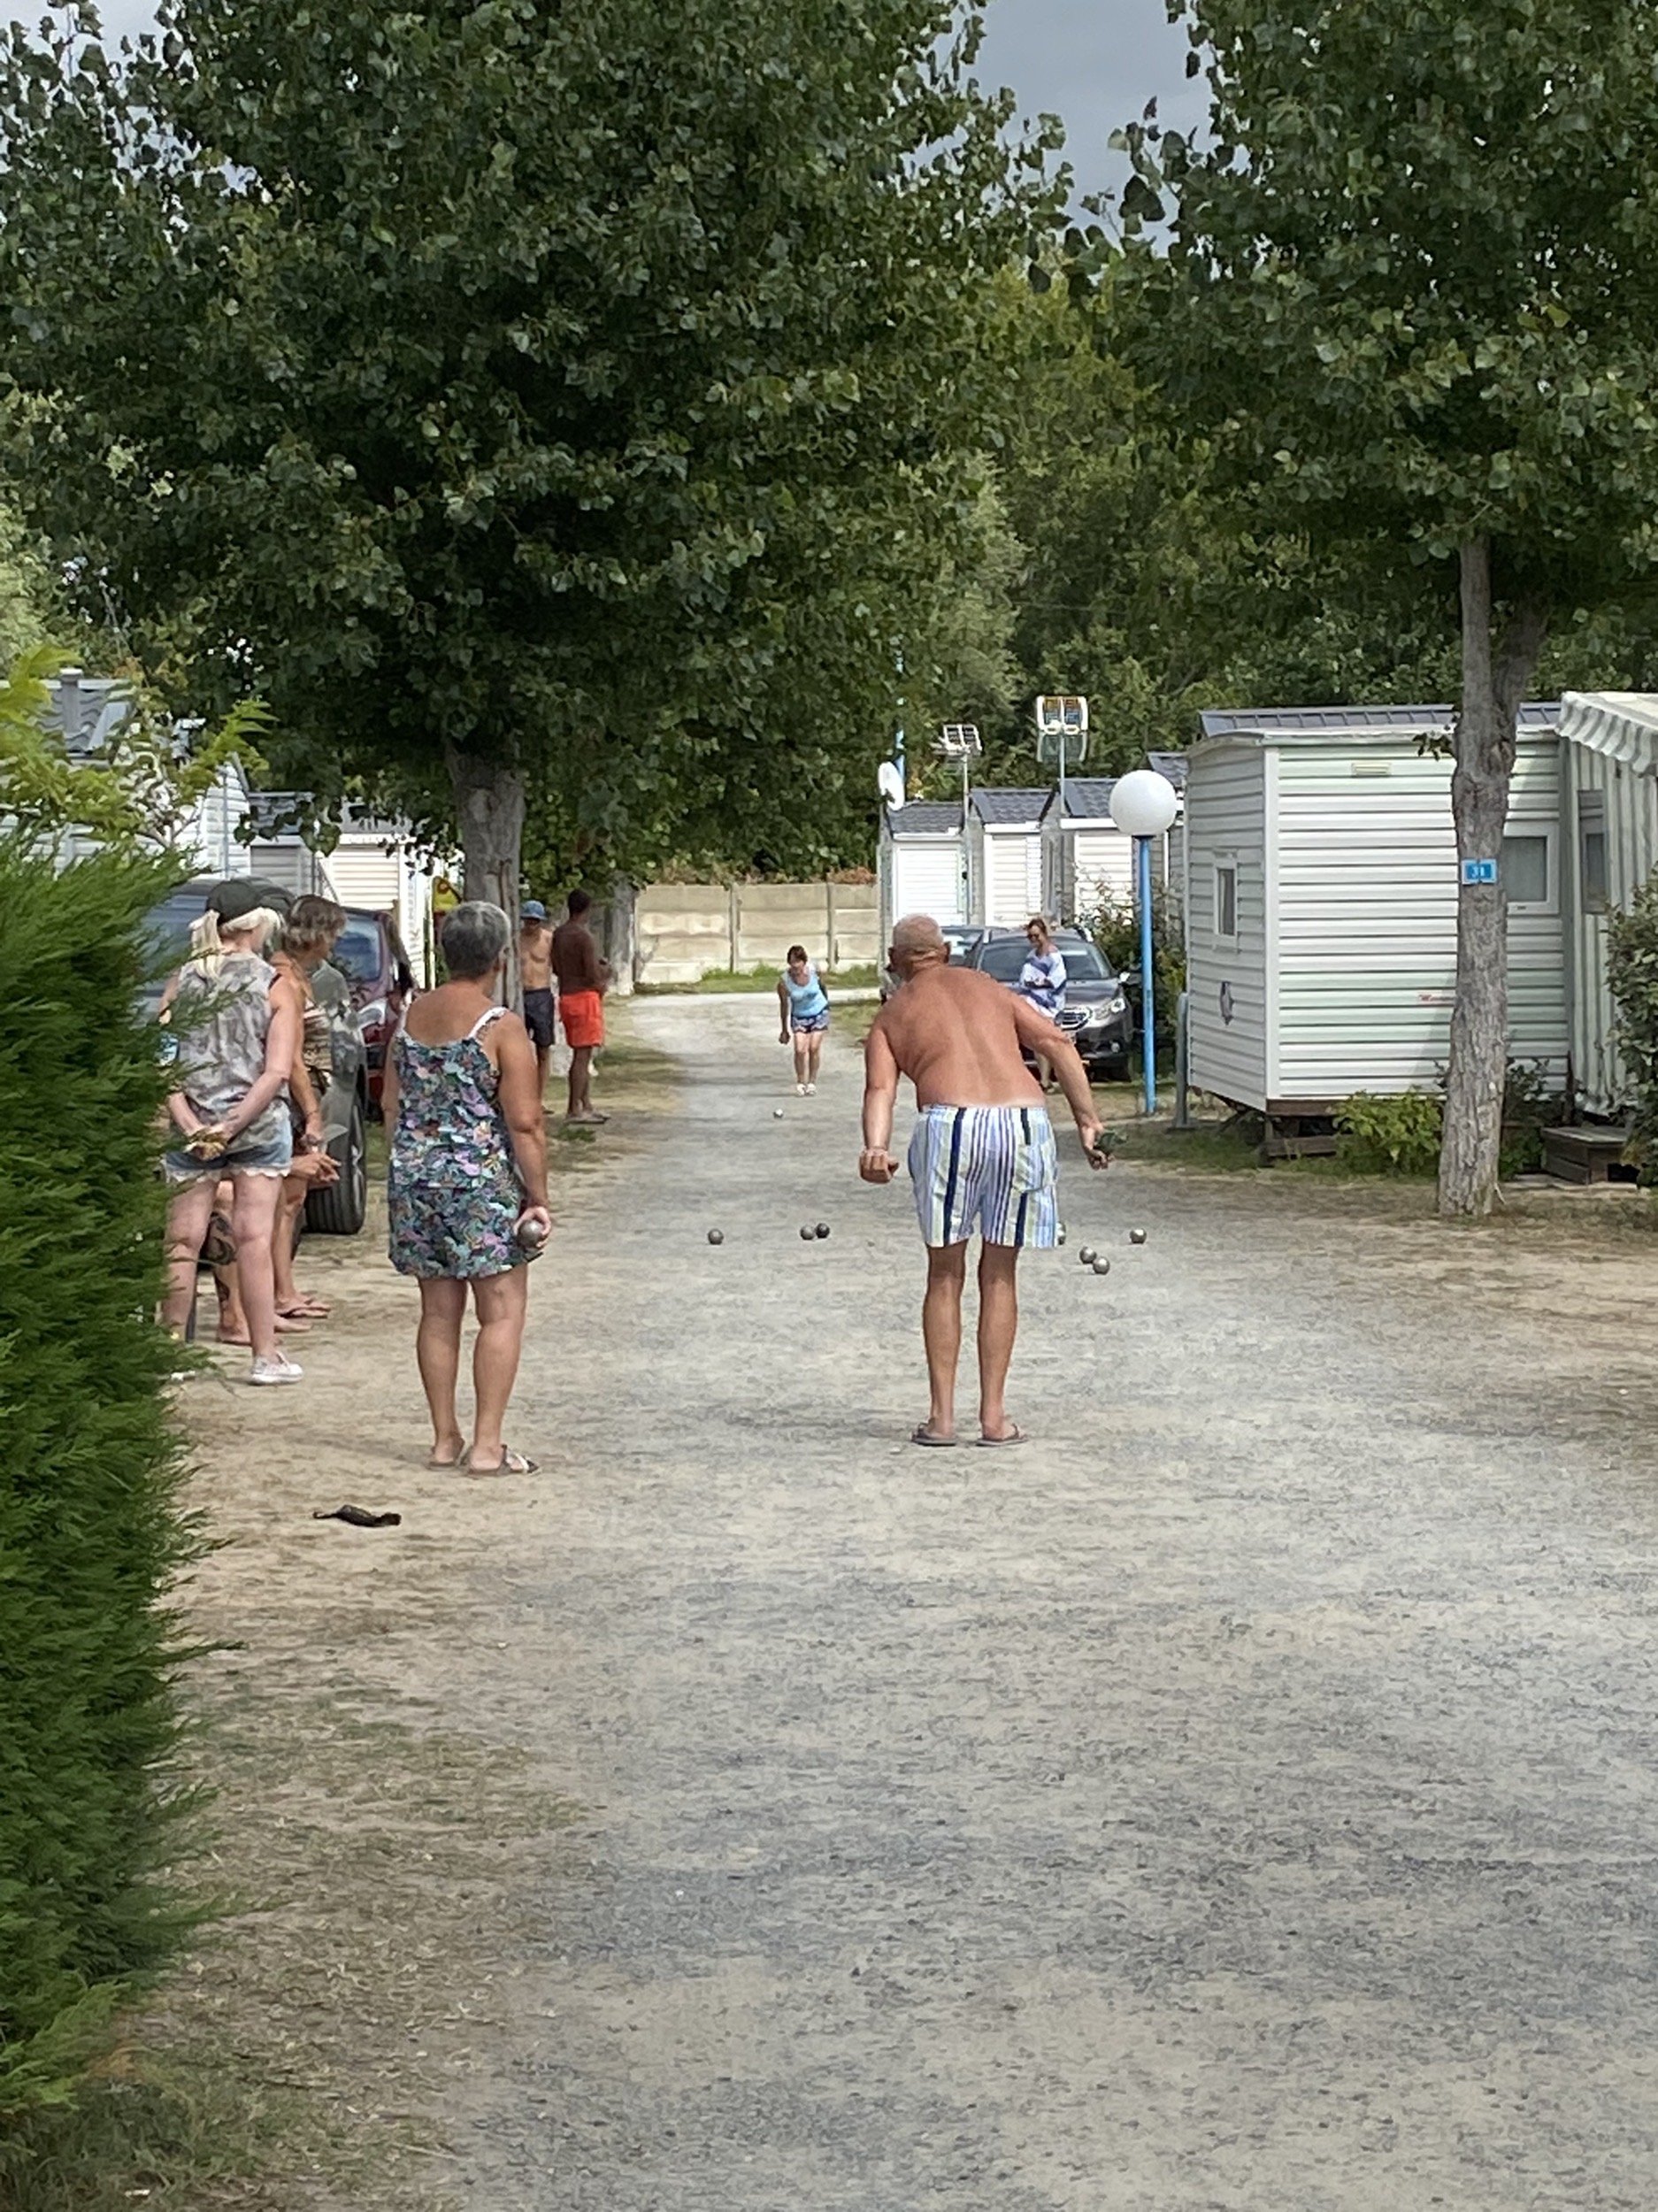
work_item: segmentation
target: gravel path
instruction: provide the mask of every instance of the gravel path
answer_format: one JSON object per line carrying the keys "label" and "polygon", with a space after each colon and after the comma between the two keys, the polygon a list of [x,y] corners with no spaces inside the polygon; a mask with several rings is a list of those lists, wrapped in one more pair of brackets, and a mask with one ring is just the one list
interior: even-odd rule
{"label": "gravel path", "polygon": [[[503,1567],[494,1606],[509,1652],[457,1658],[472,1695],[501,1667],[587,1817],[511,2002],[510,2045],[456,2133],[455,2193],[477,2212],[1243,2212],[1649,2207],[1658,2199],[1653,1489],[1624,1377],[1574,1399],[1570,1346],[1470,1302],[1438,1232],[1393,1233],[1145,1170],[1065,1171],[1070,1248],[1032,1263],[1010,1405],[1037,1440],[1024,1450],[922,1453],[901,1441],[925,1406],[916,1322],[921,1266],[906,1183],[882,1194],[856,1182],[856,1064],[838,1048],[817,1099],[794,1100],[765,1007],[636,1003],[631,1030],[682,1061],[681,1109],[614,1171],[579,1181],[543,1279],[516,1434],[547,1460],[535,1534]],[[1085,1240],[1113,1258],[1105,1281],[1076,1263]]]}

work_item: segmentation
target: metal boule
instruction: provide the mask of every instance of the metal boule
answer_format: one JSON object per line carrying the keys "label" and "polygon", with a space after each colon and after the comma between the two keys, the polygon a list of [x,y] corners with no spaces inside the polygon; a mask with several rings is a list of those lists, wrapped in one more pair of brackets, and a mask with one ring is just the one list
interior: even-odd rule
{"label": "metal boule", "polygon": [[1100,1256],[1095,1258],[1092,1264],[1094,1273],[1097,1276],[1106,1276],[1110,1271],[1110,1263],[1108,1257]]}
{"label": "metal boule", "polygon": [[831,1235],[831,1226],[827,1223],[820,1222],[816,1225],[814,1233],[817,1239],[825,1240]]}
{"label": "metal boule", "polygon": [[784,1118],[784,1109],[780,1107],[773,1109],[773,1118]]}
{"label": "metal boule", "polygon": [[1078,1256],[1079,1263],[1085,1267],[1092,1265],[1096,1256],[1094,1248],[1085,1246],[1080,1248]]}
{"label": "metal boule", "polygon": [[1142,1246],[1148,1241],[1148,1232],[1143,1226],[1130,1229],[1129,1239],[1131,1245]]}
{"label": "metal boule", "polygon": [[718,1246],[723,1244],[724,1240],[723,1232],[716,1227],[707,1231],[707,1240],[710,1246]]}
{"label": "metal boule", "polygon": [[816,1233],[814,1228],[809,1225],[803,1225],[800,1227],[799,1235],[803,1241],[810,1241],[815,1240]]}

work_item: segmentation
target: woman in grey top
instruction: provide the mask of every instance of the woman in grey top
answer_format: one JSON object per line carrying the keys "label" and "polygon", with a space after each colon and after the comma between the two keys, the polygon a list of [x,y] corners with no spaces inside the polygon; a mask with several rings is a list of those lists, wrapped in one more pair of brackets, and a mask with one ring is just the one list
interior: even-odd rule
{"label": "woman in grey top", "polygon": [[177,1141],[164,1158],[173,1194],[168,1218],[170,1285],[163,1321],[181,1336],[195,1294],[196,1268],[220,1178],[231,1178],[234,1194],[233,1225],[241,1289],[254,1356],[249,1381],[266,1386],[297,1381],[303,1371],[280,1352],[276,1326],[272,1242],[276,1210],[293,1148],[286,1083],[299,1044],[302,1016],[296,990],[263,956],[281,920],[265,907],[223,921],[211,910],[191,929],[192,956],[182,970],[165,1017],[176,1043],[175,1088],[166,1102]]}

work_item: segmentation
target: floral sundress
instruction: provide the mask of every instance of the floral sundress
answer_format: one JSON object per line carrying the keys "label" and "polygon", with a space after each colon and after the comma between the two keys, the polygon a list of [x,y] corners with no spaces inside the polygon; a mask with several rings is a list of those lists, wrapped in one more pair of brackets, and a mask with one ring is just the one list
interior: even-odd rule
{"label": "floral sundress", "polygon": [[392,1263],[400,1272],[419,1278],[469,1279],[498,1275],[526,1263],[514,1231],[526,1201],[498,1096],[499,1077],[481,1042],[482,1034],[505,1010],[494,1008],[464,1037],[442,1044],[422,1044],[398,1030],[391,1047],[398,1088],[397,1122],[391,1141],[388,1184],[389,1248]]}

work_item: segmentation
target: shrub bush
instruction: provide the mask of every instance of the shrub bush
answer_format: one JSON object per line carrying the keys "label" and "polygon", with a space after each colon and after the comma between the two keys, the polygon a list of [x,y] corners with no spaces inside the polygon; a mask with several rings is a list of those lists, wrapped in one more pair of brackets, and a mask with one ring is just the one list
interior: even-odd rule
{"label": "shrub bush", "polygon": [[1436,1093],[1413,1088],[1399,1095],[1385,1096],[1362,1092],[1352,1094],[1334,1117],[1338,1137],[1337,1156],[1341,1165],[1353,1173],[1401,1176],[1431,1176],[1437,1172],[1442,1131],[1442,1101]]}
{"label": "shrub bush", "polygon": [[1649,1187],[1658,1183],[1658,875],[1654,875],[1637,894],[1628,911],[1613,916],[1608,926],[1608,981],[1619,1012],[1619,1045],[1636,1087],[1630,1157],[1637,1167],[1639,1182]]}
{"label": "shrub bush", "polygon": [[[1155,1041],[1160,1045],[1172,1043],[1178,996],[1186,987],[1183,925],[1179,910],[1165,883],[1154,883],[1152,903],[1154,982],[1155,995]],[[1123,978],[1140,1019],[1140,941],[1138,912],[1132,901],[1107,895],[1082,925],[1098,945],[1105,959]]]}
{"label": "shrub bush", "polygon": [[67,2097],[102,2020],[178,1934],[181,1916],[157,1871],[177,1806],[167,1776],[178,1724],[169,1678],[180,1652],[165,1594],[194,1541],[177,1509],[178,1452],[161,1393],[171,1352],[151,1317],[161,1274],[163,1200],[156,1172],[157,1112],[165,1085],[138,1000],[146,959],[142,920],[178,874],[169,864],[103,855],[59,872],[17,832],[0,835],[0,2116]]}

